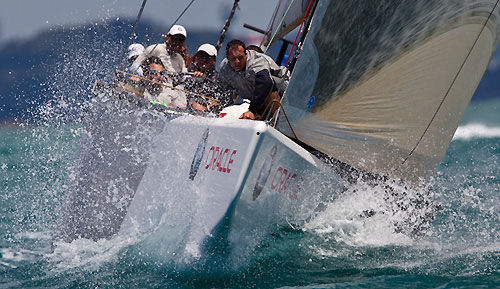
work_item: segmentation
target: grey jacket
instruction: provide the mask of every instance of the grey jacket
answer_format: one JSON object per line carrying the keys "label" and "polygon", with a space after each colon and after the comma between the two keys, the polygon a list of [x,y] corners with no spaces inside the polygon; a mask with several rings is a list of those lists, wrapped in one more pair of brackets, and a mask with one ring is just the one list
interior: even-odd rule
{"label": "grey jacket", "polygon": [[288,74],[285,68],[279,66],[267,55],[251,50],[247,50],[246,67],[244,71],[237,72],[232,69],[226,57],[221,63],[219,74],[221,85],[232,88],[239,97],[250,100],[250,106],[249,110],[255,113],[261,113],[265,109],[264,102],[269,93],[276,90],[283,92],[286,87]]}

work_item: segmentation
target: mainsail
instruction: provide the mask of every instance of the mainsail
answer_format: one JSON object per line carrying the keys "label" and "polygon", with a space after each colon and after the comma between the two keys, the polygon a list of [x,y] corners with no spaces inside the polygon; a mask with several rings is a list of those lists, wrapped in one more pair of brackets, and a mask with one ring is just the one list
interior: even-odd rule
{"label": "mainsail", "polygon": [[[500,9],[497,0],[464,1],[460,0],[437,1],[419,0],[394,1],[390,0],[357,0],[347,1],[319,0],[306,38],[283,101],[284,108],[291,122],[291,126],[300,141],[355,168],[377,174],[414,181],[430,176],[444,155],[467,106],[499,42]],[[281,115],[278,128],[287,135],[294,136],[288,124]]]}

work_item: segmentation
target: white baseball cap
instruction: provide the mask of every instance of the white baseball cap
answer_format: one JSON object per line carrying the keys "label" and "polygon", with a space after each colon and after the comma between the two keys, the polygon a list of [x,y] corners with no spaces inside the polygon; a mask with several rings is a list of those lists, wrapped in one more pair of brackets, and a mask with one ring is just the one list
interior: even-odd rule
{"label": "white baseball cap", "polygon": [[132,43],[128,48],[128,58],[130,58],[134,56],[137,56],[143,53],[145,48],[144,47],[144,46],[138,43]]}
{"label": "white baseball cap", "polygon": [[187,38],[187,34],[186,30],[183,26],[179,25],[173,25],[170,30],[169,29],[168,35],[178,35],[178,34],[182,35]]}
{"label": "white baseball cap", "polygon": [[210,56],[218,57],[217,56],[217,50],[214,45],[209,44],[205,43],[207,44],[203,44],[198,48],[197,52],[202,51],[206,53]]}

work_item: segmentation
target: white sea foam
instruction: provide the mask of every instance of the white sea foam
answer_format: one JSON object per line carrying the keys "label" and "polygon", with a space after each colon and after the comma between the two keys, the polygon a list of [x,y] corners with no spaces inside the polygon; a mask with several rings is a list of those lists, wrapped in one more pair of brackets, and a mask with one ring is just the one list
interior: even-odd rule
{"label": "white sea foam", "polygon": [[[395,232],[394,227],[394,222],[402,220],[400,214],[393,212],[388,208],[387,200],[384,200],[384,188],[380,186],[374,188],[366,184],[357,184],[351,188],[336,200],[328,205],[325,211],[319,214],[305,225],[304,230],[312,231],[318,234],[333,237],[336,241],[340,241],[350,246],[374,246],[397,245],[409,245],[413,244],[413,240],[405,234]],[[374,216],[368,217],[363,216],[363,212],[371,210],[377,213]]]}
{"label": "white sea foam", "polygon": [[500,138],[500,127],[487,126],[483,124],[477,123],[473,123],[458,127],[452,140],[469,140],[475,138]]}
{"label": "white sea foam", "polygon": [[2,256],[2,260],[6,260],[18,262],[28,260],[30,260],[30,255],[34,255],[34,252],[29,250],[23,249],[6,248],[2,248],[1,250],[0,248],[0,255]]}
{"label": "white sea foam", "polygon": [[3,267],[17,268],[19,264],[26,261],[31,262],[37,259],[42,253],[26,249],[20,248],[0,248],[0,269]]}
{"label": "white sea foam", "polygon": [[139,241],[139,238],[132,236],[118,236],[110,240],[102,239],[96,242],[88,239],[79,239],[70,243],[56,242],[54,251],[52,253],[45,255],[46,259],[47,260],[54,265],[54,266],[50,273],[56,275],[71,270],[75,269],[87,271],[94,271],[100,268],[104,264],[110,262],[115,262],[119,256],[119,251]]}
{"label": "white sea foam", "polygon": [[43,240],[49,240],[53,237],[52,236],[50,231],[34,232],[30,231],[25,231],[27,232],[22,232],[17,234],[16,237],[21,238],[19,239],[24,239]]}

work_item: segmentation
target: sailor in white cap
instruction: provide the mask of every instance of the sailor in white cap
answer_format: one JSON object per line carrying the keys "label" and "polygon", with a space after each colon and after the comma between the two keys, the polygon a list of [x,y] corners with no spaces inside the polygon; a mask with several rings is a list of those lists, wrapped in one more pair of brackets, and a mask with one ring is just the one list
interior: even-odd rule
{"label": "sailor in white cap", "polygon": [[[193,63],[189,66],[188,71],[192,72],[195,77],[187,80],[185,84],[189,91],[193,91],[201,95],[208,96],[209,98],[190,95],[188,102],[188,106],[194,111],[208,111],[213,113],[217,113],[224,107],[231,103],[232,99],[230,98],[231,92],[222,90],[218,81],[218,73],[215,69],[217,50],[213,45],[205,43],[201,45],[193,57]],[[214,99],[218,101],[213,102]]]}
{"label": "sailor in white cap", "polygon": [[216,80],[218,76],[216,71],[215,66],[217,54],[217,49],[212,45],[207,43],[201,45],[196,52],[193,57],[193,63],[189,66],[188,71],[193,72],[194,76],[201,76],[206,77],[213,80]]}
{"label": "sailor in white cap", "polygon": [[187,37],[187,33],[185,28],[183,26],[179,25],[173,25],[169,31],[166,37],[167,38],[165,44],[166,42],[167,49],[180,54],[182,55],[185,54],[185,41]]}
{"label": "sailor in white cap", "polygon": [[187,72],[185,65],[184,59],[181,54],[185,48],[184,44],[186,39],[187,34],[186,30],[183,26],[179,25],[173,25],[167,34],[165,43],[151,45],[146,48],[144,52],[136,61],[141,63],[150,56],[154,56],[158,57],[162,60],[164,67],[167,72],[172,74],[179,73],[183,73]]}
{"label": "sailor in white cap", "polygon": [[143,53],[145,49],[143,45],[138,43],[133,43],[128,47],[127,54],[127,58],[130,65],[129,70],[131,73],[135,73],[141,76],[143,76],[143,72],[141,67],[140,64],[135,62],[136,59]]}
{"label": "sailor in white cap", "polygon": [[130,45],[127,50],[127,55],[129,63],[132,63],[139,55],[143,53],[145,48],[144,47],[142,44],[136,43],[134,43]]}
{"label": "sailor in white cap", "polygon": [[[180,25],[173,25],[169,31],[165,43],[151,45],[146,48],[143,54],[138,57],[136,61],[140,65],[146,60],[151,57],[157,57],[161,59],[164,69],[167,74],[166,80],[166,84],[173,87],[174,80],[172,76],[187,72],[184,59],[180,53],[182,53],[187,34],[186,29]],[[187,103],[186,96],[181,90],[168,89],[168,87],[163,87],[163,96],[168,95],[162,102],[174,107],[185,108]],[[175,86],[179,89],[183,89],[182,84]]]}

